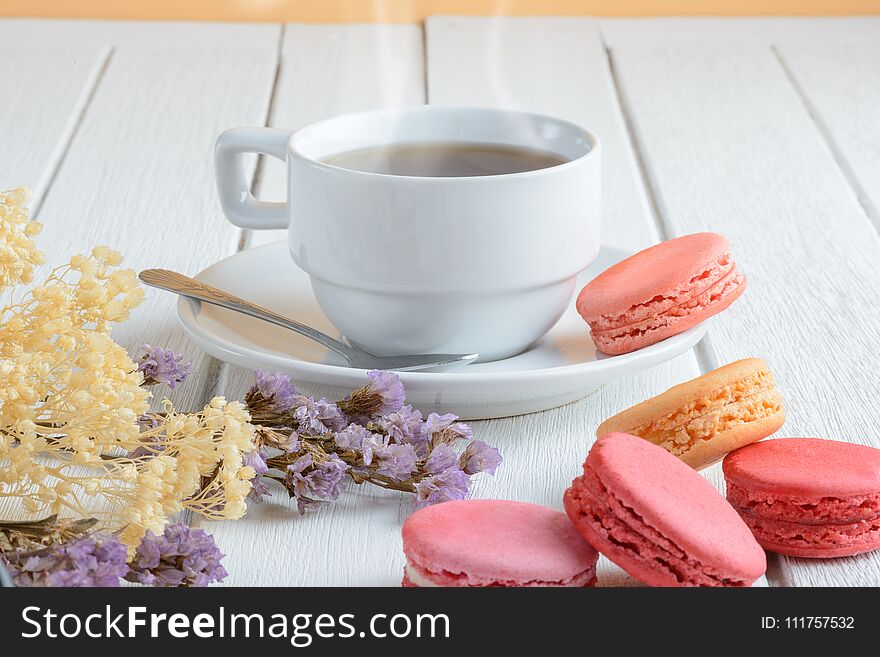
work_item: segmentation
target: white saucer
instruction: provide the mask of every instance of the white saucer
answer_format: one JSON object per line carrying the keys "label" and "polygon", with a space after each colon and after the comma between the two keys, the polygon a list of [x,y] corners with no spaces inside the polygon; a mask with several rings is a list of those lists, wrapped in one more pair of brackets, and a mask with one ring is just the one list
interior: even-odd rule
{"label": "white saucer", "polygon": [[[559,406],[585,397],[603,383],[656,365],[687,351],[704,336],[705,324],[633,353],[611,357],[596,352],[587,327],[572,305],[548,334],[527,352],[503,361],[480,363],[442,372],[406,372],[399,374],[407,392],[407,401],[423,412],[452,412],[466,419],[501,417],[539,411]],[[366,381],[365,371],[347,367],[341,357],[299,335],[276,326],[217,307],[181,298],[178,304],[179,320],[195,343],[215,357],[245,368],[284,371],[307,390],[318,386],[323,396],[340,398]],[[307,275],[291,261],[284,241],[243,251],[211,266],[196,276],[200,279],[332,335],[339,335],[316,304]],[[606,268],[630,254],[604,247],[594,263],[581,277],[577,289]]]}

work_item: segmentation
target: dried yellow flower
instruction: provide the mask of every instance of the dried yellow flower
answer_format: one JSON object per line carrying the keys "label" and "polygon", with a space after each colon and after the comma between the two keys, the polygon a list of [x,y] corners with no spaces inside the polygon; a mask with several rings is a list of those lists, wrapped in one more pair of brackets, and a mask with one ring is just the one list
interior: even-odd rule
{"label": "dried yellow flower", "polygon": [[[26,512],[36,514],[48,512],[103,518],[105,527],[119,530],[122,541],[134,547],[147,530],[160,534],[169,516],[186,509],[217,519],[243,516],[253,470],[243,465],[242,454],[252,449],[254,430],[245,406],[217,397],[199,413],[176,413],[167,401],[164,414],[150,416],[147,424],[140,422],[151,397],[133,360],[110,336],[111,323],[124,321],[144,297],[133,270],[117,269],[123,257],[107,247],[98,246],[88,255],[76,255],[18,301],[0,309],[0,498],[17,498]],[[35,233],[34,223],[28,220],[25,189],[0,194],[0,287],[28,282],[42,258],[27,235]]]}
{"label": "dried yellow flower", "polygon": [[24,283],[28,283],[32,280],[34,269],[44,262],[43,254],[38,251],[31,237],[39,233],[42,227],[38,222],[30,220],[28,206],[31,196],[28,189],[20,187],[14,190],[0,191],[0,292],[8,287]]}

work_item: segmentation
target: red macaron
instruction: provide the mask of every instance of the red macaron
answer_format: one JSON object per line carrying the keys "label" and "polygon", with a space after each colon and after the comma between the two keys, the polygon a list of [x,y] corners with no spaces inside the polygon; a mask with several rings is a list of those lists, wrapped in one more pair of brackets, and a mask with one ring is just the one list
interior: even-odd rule
{"label": "red macaron", "polygon": [[583,466],[583,475],[574,480],[564,496],[565,509],[582,536],[600,552],[640,581],[653,586],[749,586],[766,571],[766,556],[747,526],[719,492],[697,472],[664,449],[638,437],[623,433],[611,433],[603,436],[594,444]]}
{"label": "red macaron", "polygon": [[759,543],[767,550],[797,557],[828,558],[854,555],[880,548],[880,449],[851,443],[815,438],[781,438],[752,444],[730,453],[723,461],[723,471],[727,486],[727,498],[749,526]]}

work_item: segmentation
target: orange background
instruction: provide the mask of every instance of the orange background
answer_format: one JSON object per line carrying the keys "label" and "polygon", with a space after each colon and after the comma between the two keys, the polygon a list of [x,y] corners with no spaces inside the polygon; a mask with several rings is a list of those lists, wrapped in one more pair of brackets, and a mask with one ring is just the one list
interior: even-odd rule
{"label": "orange background", "polygon": [[417,22],[432,14],[485,15],[562,15],[641,16],[697,15],[709,16],[756,15],[840,15],[880,13],[880,0],[732,0],[717,2],[701,0],[520,0],[0,0],[0,16],[85,18],[325,22]]}

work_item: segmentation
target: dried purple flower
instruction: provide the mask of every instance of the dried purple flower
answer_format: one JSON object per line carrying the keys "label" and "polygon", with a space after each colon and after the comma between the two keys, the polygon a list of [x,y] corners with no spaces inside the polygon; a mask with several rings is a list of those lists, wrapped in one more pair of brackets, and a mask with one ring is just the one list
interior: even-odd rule
{"label": "dried purple flower", "polygon": [[334,453],[329,455],[326,461],[315,461],[311,454],[304,454],[287,467],[286,486],[291,497],[296,497],[299,513],[304,514],[307,507],[312,504],[329,502],[335,500],[341,492],[341,481],[347,470],[348,465]]}
{"label": "dried purple flower", "polygon": [[466,447],[459,460],[459,465],[464,472],[469,475],[473,475],[482,472],[493,475],[503,459],[497,449],[482,441],[473,441]]}
{"label": "dried purple flower", "polygon": [[287,411],[293,406],[294,398],[298,395],[295,386],[287,375],[279,372],[270,372],[258,370],[255,373],[254,383],[247,393],[246,398],[249,408],[263,412],[280,413]]}
{"label": "dried purple flower", "polygon": [[317,413],[317,417],[325,427],[332,431],[339,431],[345,428],[348,423],[344,414],[335,403],[330,402],[325,399],[321,399],[316,402]]}
{"label": "dried purple flower", "polygon": [[458,459],[457,455],[448,444],[442,443],[436,446],[431,452],[425,464],[425,471],[430,474],[437,474],[449,469],[457,463]]}
{"label": "dried purple flower", "polygon": [[251,488],[247,496],[247,498],[258,504],[263,502],[264,498],[269,495],[270,491],[268,482],[263,477],[255,477],[251,482]]}
{"label": "dried purple flower", "polygon": [[287,453],[297,453],[301,451],[302,445],[299,435],[294,430],[287,439],[286,443],[282,447],[283,451]]}
{"label": "dried purple flower", "polygon": [[444,432],[447,436],[454,436],[453,440],[461,440],[470,441],[473,437],[473,431],[470,426],[461,422],[455,422],[448,427]]}
{"label": "dried purple flower", "polygon": [[202,587],[214,582],[222,581],[228,574],[220,562],[223,555],[217,547],[212,536],[201,529],[191,528],[182,522],[175,522],[166,526],[162,536],[157,536],[148,530],[137,549],[126,580],[152,586],[165,587]]}
{"label": "dried purple flower", "polygon": [[268,466],[266,462],[266,455],[264,450],[257,448],[243,455],[243,465],[248,466],[254,469],[256,475],[260,476],[268,472]]}
{"label": "dried purple flower", "polygon": [[364,427],[355,423],[351,423],[344,429],[336,434],[335,441],[337,446],[347,450],[357,451],[361,451],[364,442],[372,433]]}
{"label": "dried purple flower", "polygon": [[405,390],[397,374],[391,371],[373,370],[367,375],[371,382],[369,387],[381,396],[381,405],[378,410],[378,414],[386,415],[397,411],[402,408],[405,398]]}
{"label": "dried purple flower", "polygon": [[416,493],[416,504],[418,508],[448,501],[464,499],[468,495],[470,484],[470,479],[468,475],[456,467],[452,467],[440,473],[432,475],[420,481],[415,485]]}
{"label": "dried purple flower", "polygon": [[374,448],[382,445],[381,436],[376,436],[364,427],[358,424],[352,423],[343,430],[336,434],[335,441],[336,446],[341,449],[355,452],[362,456],[363,465],[370,465],[373,459]]}
{"label": "dried purple flower", "polygon": [[431,413],[425,421],[422,427],[422,432],[428,439],[435,434],[451,426],[459,417],[451,413],[442,415],[435,413]]}
{"label": "dried purple flower", "polygon": [[144,384],[149,386],[163,383],[174,389],[192,373],[192,364],[183,361],[184,356],[162,347],[153,347],[145,343],[140,349],[144,352],[138,361],[138,370],[142,372],[144,377]]}
{"label": "dried purple flower", "polygon": [[120,579],[128,572],[126,549],[114,535],[93,535],[76,539],[33,552],[25,553],[10,553],[5,555],[11,576],[16,586],[59,587],[118,587]]}
{"label": "dried purple flower", "polygon": [[[297,393],[287,376],[258,372],[256,382],[246,398],[257,431],[255,446],[258,451],[245,460],[257,473],[250,497],[258,501],[267,494],[270,480],[281,481],[302,514],[310,505],[333,501],[340,493],[342,480],[348,474],[357,483],[367,482],[384,488],[416,493],[419,506],[465,497],[470,487],[470,476],[480,472],[494,473],[501,460],[497,450],[482,442],[472,443],[473,431],[453,414],[431,413],[427,418],[409,405],[404,405],[405,392],[398,376],[392,372],[373,371],[368,374],[369,383],[336,404]],[[455,446],[464,441],[467,447],[460,456]]]}
{"label": "dried purple flower", "polygon": [[243,465],[248,466],[254,469],[255,475],[252,481],[252,485],[247,497],[257,503],[261,502],[263,497],[269,493],[268,484],[261,477],[270,470],[266,462],[267,456],[265,450],[261,448],[257,448],[243,455]]}
{"label": "dried purple flower", "polygon": [[389,443],[375,449],[375,454],[377,466],[377,472],[381,475],[400,480],[408,480],[416,468],[417,457],[412,444]]}
{"label": "dried purple flower", "polygon": [[391,371],[373,370],[368,373],[369,384],[352,392],[353,393],[338,405],[345,414],[354,419],[367,419],[379,415],[387,415],[398,411],[402,408],[405,397],[405,390],[397,374]]}
{"label": "dried purple flower", "polygon": [[471,440],[473,436],[472,429],[467,425],[458,421],[458,416],[451,414],[439,415],[435,413],[431,413],[426,420],[421,429],[424,440],[436,444],[443,443],[454,444],[461,440]]}
{"label": "dried purple flower", "polygon": [[292,416],[297,425],[296,428],[299,433],[307,435],[322,435],[328,433],[329,429],[321,419],[322,413],[325,410],[321,403],[310,397],[302,395],[297,395],[293,400],[294,407],[292,411]]}
{"label": "dried purple flower", "polygon": [[423,422],[421,412],[413,409],[411,405],[405,405],[395,412],[390,413],[378,419],[376,424],[395,442],[416,444],[423,441],[421,427]]}

